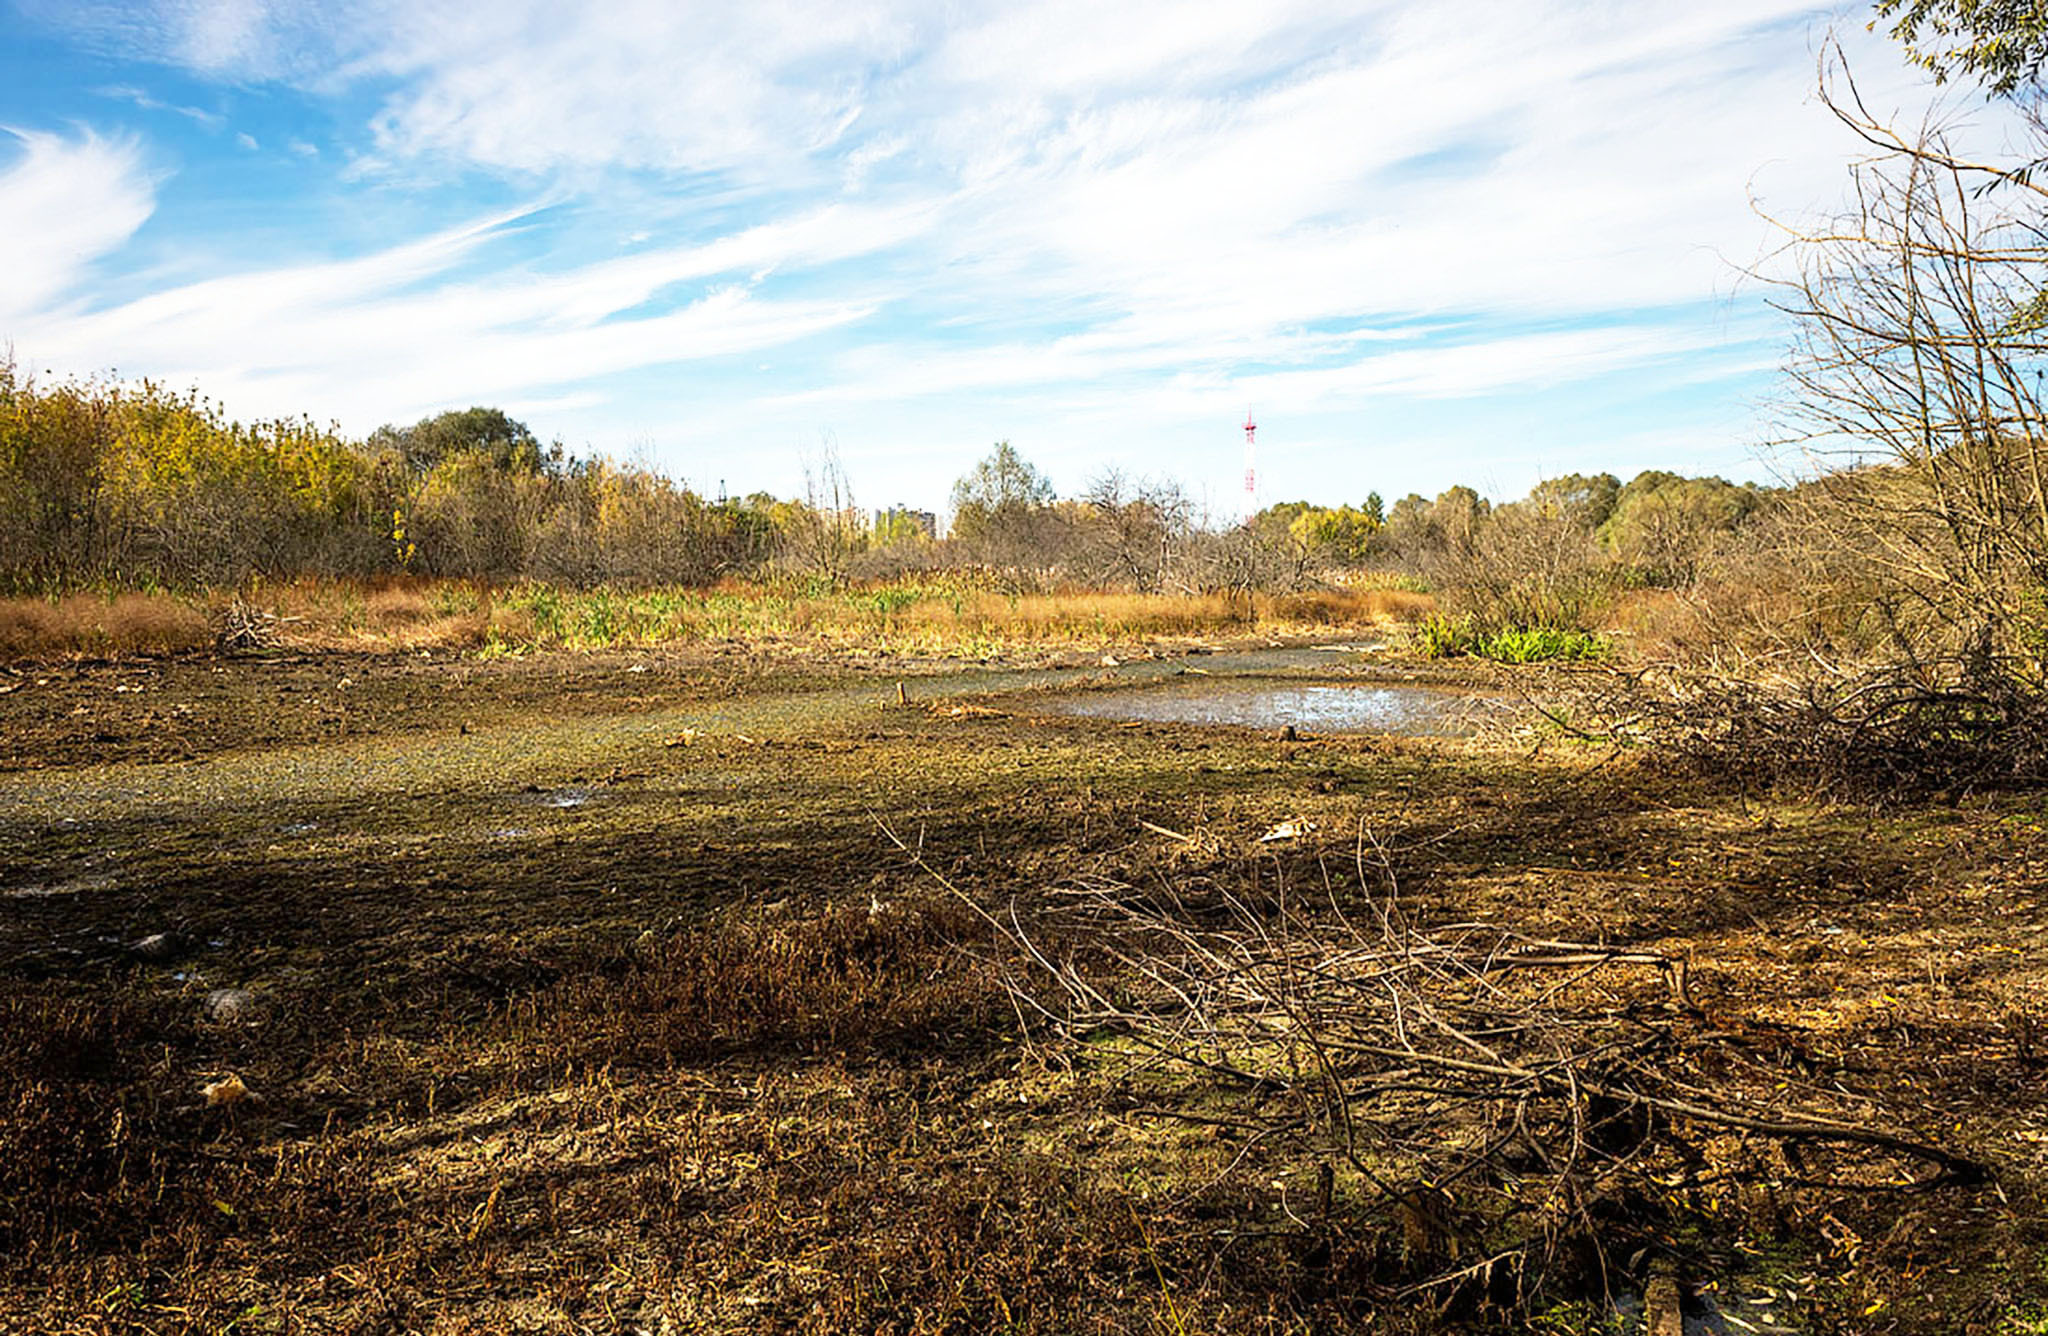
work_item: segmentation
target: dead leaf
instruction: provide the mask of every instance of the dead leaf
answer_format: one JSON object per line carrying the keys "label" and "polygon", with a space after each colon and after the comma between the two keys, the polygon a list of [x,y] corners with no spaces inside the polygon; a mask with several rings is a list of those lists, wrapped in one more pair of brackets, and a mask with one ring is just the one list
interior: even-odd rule
{"label": "dead leaf", "polygon": [[1008,717],[1006,713],[989,707],[969,704],[954,704],[943,708],[935,706],[929,710],[935,717],[956,718],[1001,718]]}
{"label": "dead leaf", "polygon": [[232,1073],[202,1085],[200,1092],[208,1107],[233,1106],[256,1098],[238,1074]]}

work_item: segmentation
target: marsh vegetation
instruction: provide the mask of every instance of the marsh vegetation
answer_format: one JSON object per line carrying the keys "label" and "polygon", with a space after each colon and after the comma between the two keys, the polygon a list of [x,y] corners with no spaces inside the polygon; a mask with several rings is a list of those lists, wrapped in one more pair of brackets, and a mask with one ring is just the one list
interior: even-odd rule
{"label": "marsh vegetation", "polygon": [[[908,512],[862,512],[837,461],[818,461],[803,496],[710,500],[651,470],[571,455],[495,409],[462,409],[354,440],[303,421],[238,425],[194,393],[0,372],[0,1329],[31,1331],[1631,1331],[1647,1305],[1768,1331],[2026,1333],[2048,1324],[2048,897],[2048,524],[2039,163],[1987,167],[1888,128],[1836,83],[1830,104],[1871,147],[1849,215],[1790,238],[1795,269],[1767,276],[1798,333],[1787,418],[1809,465],[1768,487],[1666,473],[1565,475],[1497,505],[1470,489],[1272,505],[1245,521],[1201,515],[1175,482],[1105,472],[1065,499],[1008,443],[963,467],[946,536]],[[2033,86],[2041,64],[1989,6],[1885,5],[1938,68],[1986,73],[2002,97]],[[1230,710],[1371,699],[1487,701],[1451,728]]]}

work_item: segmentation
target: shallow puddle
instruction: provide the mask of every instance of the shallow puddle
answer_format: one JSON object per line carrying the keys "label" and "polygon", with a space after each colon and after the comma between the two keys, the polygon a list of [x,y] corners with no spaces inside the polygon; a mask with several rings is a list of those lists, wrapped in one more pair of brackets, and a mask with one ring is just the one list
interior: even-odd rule
{"label": "shallow puddle", "polygon": [[1283,685],[1219,681],[1093,693],[1054,701],[1050,707],[1062,713],[1098,718],[1278,729],[1291,726],[1303,732],[1381,733],[1408,736],[1466,736],[1473,732],[1481,718],[1503,708],[1496,699],[1440,688],[1403,685]]}
{"label": "shallow puddle", "polygon": [[[1785,1297],[1762,1286],[1762,1295],[1746,1296],[1736,1292],[1716,1293],[1708,1289],[1693,1295],[1687,1302],[1681,1320],[1683,1336],[1795,1336],[1797,1328],[1786,1324],[1783,1314],[1792,1308]],[[1617,1330],[1625,1336],[1646,1332],[1643,1297],[1633,1292],[1615,1296],[1612,1307]]]}
{"label": "shallow puddle", "polygon": [[117,883],[112,876],[91,876],[50,883],[36,883],[0,888],[0,896],[17,899],[45,898],[75,895],[83,892],[112,889]]}
{"label": "shallow puddle", "polygon": [[532,791],[525,795],[525,800],[551,809],[564,810],[579,808],[590,804],[596,796],[592,789],[581,787],[566,787],[552,790]]}

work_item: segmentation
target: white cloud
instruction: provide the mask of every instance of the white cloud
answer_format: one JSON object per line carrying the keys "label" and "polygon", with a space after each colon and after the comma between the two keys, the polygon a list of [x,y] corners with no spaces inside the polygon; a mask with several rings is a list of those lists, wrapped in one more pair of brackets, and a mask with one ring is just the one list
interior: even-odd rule
{"label": "white cloud", "polygon": [[839,142],[862,115],[872,76],[912,44],[912,25],[887,9],[805,0],[766,6],[676,5],[663,0],[627,0],[602,6],[565,6],[541,0],[511,0],[485,9],[450,6],[405,11],[361,66],[405,79],[373,123],[380,151],[395,157],[448,156],[494,168],[532,172],[599,165],[738,174],[758,180],[781,174]]}
{"label": "white cloud", "polygon": [[[1524,394],[1629,370],[1673,387],[1754,374],[1768,329],[1718,303],[1768,236],[1749,195],[1796,214],[1833,199],[1851,143],[1811,99],[1814,48],[1832,13],[1805,0],[1730,0],[1696,7],[1623,0],[1141,0],[962,7],[936,0],[736,6],[649,0],[571,7],[544,0],[353,0],[316,8],[269,0],[168,0],[136,7],[77,0],[50,21],[220,80],[284,82],[366,112],[324,142],[285,141],[314,168],[346,159],[340,190],[391,195],[480,172],[568,203],[591,227],[491,270],[505,218],[493,218],[353,259],[238,274],[232,248],[213,241],[212,278],[106,308],[77,308],[83,261],[58,269],[17,305],[50,313],[22,327],[42,356],[168,370],[262,395],[264,405],[397,416],[416,401],[504,394],[565,412],[594,412],[610,396],[576,381],[844,332],[729,412],[787,423],[838,411],[873,420],[946,399],[964,416],[993,405],[1124,436],[1145,416],[1187,421],[1250,397],[1302,414],[1340,415],[1390,397],[1435,401]],[[1850,20],[1843,38],[1876,101],[1917,111],[1927,93],[1890,44]],[[588,235],[634,240],[596,259]],[[677,400],[708,387],[678,376]]]}
{"label": "white cloud", "polygon": [[[187,284],[110,307],[56,314],[26,324],[18,341],[43,364],[91,368],[115,360],[177,383],[191,379],[247,413],[292,413],[316,405],[361,429],[462,398],[500,396],[581,406],[594,401],[587,395],[536,392],[641,367],[729,356],[801,339],[860,320],[873,309],[857,299],[772,300],[729,276],[786,262],[813,263],[849,254],[917,224],[897,214],[834,208],[701,245],[670,247],[545,275],[517,268],[478,275],[464,273],[528,211],[496,215],[354,260],[256,271]],[[693,300],[651,313],[637,310],[679,283],[725,280]]]}
{"label": "white cloud", "polygon": [[145,89],[131,85],[112,85],[93,90],[97,95],[130,103],[144,110],[172,112],[192,120],[210,129],[219,129],[226,119],[219,114],[195,107],[168,103],[149,94]]}
{"label": "white cloud", "polygon": [[21,145],[18,157],[0,169],[0,254],[8,257],[0,269],[0,337],[6,337],[18,323],[74,291],[95,262],[120,248],[154,212],[154,185],[135,140],[103,137],[87,132],[71,137],[15,129],[1,131]]}

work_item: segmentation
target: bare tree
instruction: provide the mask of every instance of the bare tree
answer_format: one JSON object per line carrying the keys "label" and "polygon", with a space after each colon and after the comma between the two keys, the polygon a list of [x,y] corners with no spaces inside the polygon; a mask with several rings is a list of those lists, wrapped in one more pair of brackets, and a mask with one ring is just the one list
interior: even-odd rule
{"label": "bare tree", "polygon": [[1838,218],[1786,230],[1791,273],[1761,275],[1795,325],[1784,444],[1803,452],[1810,474],[1714,555],[1690,595],[1713,660],[1670,677],[1670,697],[1632,705],[1719,776],[1858,797],[2048,781],[2048,401],[2048,190],[2033,182],[2026,155],[2014,167],[1966,159],[1938,125],[1907,133],[1870,113],[1836,54],[1821,83],[1824,103],[1870,150],[1853,169],[1851,202]]}
{"label": "bare tree", "polygon": [[2048,193],[2019,170],[1965,160],[1937,127],[1908,136],[1869,113],[1844,70],[1823,85],[1827,106],[1873,150],[1854,170],[1853,204],[1844,216],[1791,234],[1798,273],[1778,282],[1777,304],[1795,318],[1793,437],[1814,457],[1847,472],[1808,492],[1820,533],[1856,552],[1882,579],[1878,607],[1893,647],[1926,682],[2001,681],[2039,691],[2048,654],[2048,442],[2044,442],[2043,378],[2048,372]]}
{"label": "bare tree", "polygon": [[1085,573],[1092,581],[1126,583],[1139,592],[1156,592],[1162,587],[1188,527],[1190,507],[1177,483],[1135,480],[1112,466],[1096,476],[1082,498],[1089,516],[1084,549],[1089,568]]}
{"label": "bare tree", "polygon": [[853,488],[840,460],[835,444],[827,439],[816,458],[807,458],[804,465],[805,491],[803,502],[789,508],[782,530],[786,558],[799,570],[836,581],[845,579],[850,561],[864,548],[869,530],[857,507]]}

